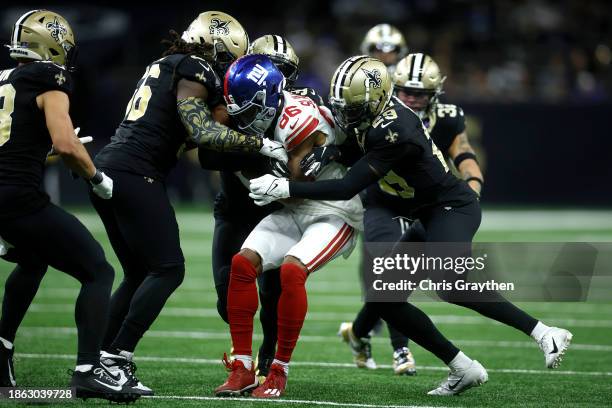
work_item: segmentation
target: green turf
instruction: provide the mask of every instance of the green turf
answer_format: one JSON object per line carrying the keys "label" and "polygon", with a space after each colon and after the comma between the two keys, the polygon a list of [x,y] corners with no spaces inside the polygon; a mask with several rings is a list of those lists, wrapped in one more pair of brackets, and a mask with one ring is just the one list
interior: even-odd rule
{"label": "green turf", "polygon": [[[612,406],[612,304],[521,304],[527,311],[545,320],[573,322],[567,327],[573,331],[575,348],[570,349],[558,373],[545,370],[541,352],[521,333],[479,317],[471,311],[440,303],[421,303],[422,308],[437,322],[440,329],[469,355],[478,359],[489,369],[490,382],[459,397],[448,398],[430,397],[425,394],[446,376],[444,368],[433,356],[417,346],[412,348],[417,360],[419,374],[415,377],[396,377],[389,368],[391,351],[385,334],[373,339],[374,356],[378,363],[386,366],[374,371],[359,370],[351,366],[351,356],[348,349],[335,335],[340,321],[352,319],[360,304],[360,290],[356,268],[358,257],[356,252],[349,260],[338,260],[311,277],[309,281],[309,315],[296,350],[285,399],[334,403],[340,406],[359,406],[354,404],[369,404],[375,406],[551,406]],[[138,406],[206,406],[243,407],[287,406],[289,403],[225,400],[172,400],[163,396],[212,397],[212,390],[224,380],[226,374],[220,362],[223,353],[230,348],[227,326],[216,315],[216,300],[211,270],[212,215],[191,210],[179,213],[184,251],[187,259],[187,276],[182,286],[170,299],[164,312],[141,342],[137,351],[138,375],[144,383],[154,388],[159,399],[138,401]],[[78,285],[73,279],[50,269],[16,339],[16,374],[20,387],[65,387],[69,379],[66,369],[73,367],[76,347],[73,307]],[[557,226],[551,223],[550,228],[513,230],[511,218],[506,227],[495,229],[485,224],[477,237],[478,241],[610,241],[612,228],[593,226],[582,228]],[[102,243],[119,277],[121,271],[95,214],[80,212],[79,216]],[[0,262],[0,277],[7,278],[11,264]],[[295,402],[291,407],[321,406]],[[610,212],[602,214],[602,223],[609,222]],[[88,401],[87,405],[107,404],[103,401]],[[256,324],[256,345],[260,339],[260,331]],[[68,406],[84,405],[79,401]],[[334,363],[325,368],[321,363]]]}

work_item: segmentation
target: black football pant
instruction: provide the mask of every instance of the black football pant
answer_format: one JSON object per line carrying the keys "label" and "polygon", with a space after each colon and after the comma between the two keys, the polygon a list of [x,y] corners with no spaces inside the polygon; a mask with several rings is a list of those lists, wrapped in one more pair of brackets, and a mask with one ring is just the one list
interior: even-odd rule
{"label": "black football pant", "polygon": [[[425,234],[425,242],[461,242],[470,243],[480,224],[481,218],[481,211],[478,201],[459,207],[442,206],[433,208],[420,217]],[[453,292],[438,293],[441,298],[448,302],[471,309],[485,316],[520,330],[529,335],[537,323],[536,319],[527,314],[503,298],[498,292],[489,291],[481,293],[474,293],[469,301],[453,299]],[[417,325],[411,322],[410,313],[396,313],[405,308],[406,303],[379,303],[367,302],[353,325],[356,336],[365,336],[376,323],[378,313],[390,324],[402,332],[422,346],[424,345],[410,332],[421,328]],[[465,252],[469,247],[458,248],[457,256],[465,256]],[[441,356],[442,351],[425,347],[446,362]],[[411,232],[407,232],[402,238],[402,242],[409,238]],[[433,344],[444,344],[439,339]]]}
{"label": "black football pant", "polygon": [[78,280],[81,284],[81,289],[77,298],[75,312],[75,319],[78,331],[78,347],[77,364],[93,364],[99,361],[100,344],[107,326],[109,301],[114,275],[114,271],[106,259],[102,248],[85,227],[72,215],[52,204],[47,204],[43,209],[32,214],[0,222],[0,236],[15,247],[8,252],[4,259],[18,264],[6,281],[0,325],[0,336],[12,342],[20,324],[37,291],[48,265],[66,273]]}
{"label": "black football pant", "polygon": [[111,297],[109,326],[102,343],[102,350],[114,352],[121,350],[133,352],[142,337],[156,319],[169,297],[182,283],[185,272],[184,258],[180,245],[179,230],[174,211],[168,197],[164,183],[147,177],[108,169],[102,170],[115,181],[112,200],[103,200],[90,192],[90,198],[104,225],[110,241],[124,272],[124,279]]}
{"label": "black football pant", "polygon": [[[227,312],[227,297],[229,285],[232,257],[239,252],[244,241],[257,224],[263,217],[258,214],[248,217],[238,214],[226,213],[215,208],[215,225],[213,241],[213,251],[212,255],[214,280],[218,298],[217,307],[219,314],[225,322],[229,323]],[[259,355],[273,358],[276,350],[277,332],[277,306],[281,291],[280,282],[280,269],[274,269],[261,274],[258,278],[259,297],[261,305],[260,312],[260,320],[263,332],[263,341],[259,350]]]}

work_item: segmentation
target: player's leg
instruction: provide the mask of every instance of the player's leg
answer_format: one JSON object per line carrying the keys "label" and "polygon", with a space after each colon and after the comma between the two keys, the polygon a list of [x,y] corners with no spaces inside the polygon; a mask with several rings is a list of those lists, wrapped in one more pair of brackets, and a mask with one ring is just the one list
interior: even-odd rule
{"label": "player's leg", "polygon": [[278,267],[282,263],[283,257],[291,247],[299,239],[300,233],[288,210],[279,210],[263,219],[252,231],[243,244],[240,252],[233,257],[231,268],[227,307],[232,343],[233,361],[226,361],[226,365],[229,369],[230,373],[226,381],[214,391],[216,396],[228,396],[239,395],[250,391],[257,386],[257,380],[255,376],[252,358],[252,344],[253,322],[258,305],[258,296],[256,283],[257,277],[261,272]]}
{"label": "player's leg", "polygon": [[307,311],[307,296],[305,284],[308,274],[318,269],[336,257],[352,249],[354,245],[355,233],[354,229],[338,216],[317,217],[298,215],[293,215],[298,219],[298,223],[304,231],[299,242],[288,251],[280,270],[281,294],[278,303],[278,345],[275,358],[270,368],[270,372],[264,383],[259,386],[253,393],[253,397],[264,398],[273,398],[281,396],[285,389],[290,359],[297,342]]}
{"label": "player's leg", "polygon": [[267,271],[258,277],[259,298],[261,307],[259,312],[260,322],[262,327],[263,337],[257,356],[256,363],[256,373],[261,384],[267,375],[275,356],[277,341],[277,308],[281,292],[280,271],[279,267]]}
{"label": "player's leg", "polygon": [[16,379],[13,366],[14,342],[16,333],[35,295],[47,269],[47,265],[39,261],[34,254],[20,254],[16,248],[11,248],[3,258],[8,261],[18,263],[6,281],[2,305],[2,316],[0,323],[0,386],[5,387],[16,386]]}
{"label": "player's leg", "polygon": [[[470,300],[454,300],[452,292],[439,294],[443,299],[450,302],[473,310],[485,316],[515,328],[534,338],[544,353],[547,368],[557,368],[572,338],[572,334],[567,330],[547,326],[508,301],[498,291],[487,291],[470,294]],[[481,213],[479,203],[475,202],[465,206],[448,210],[441,208],[434,209],[429,216],[423,219],[423,223],[426,230],[428,242],[470,242],[480,223]],[[467,248],[460,248],[459,256],[465,256]]]}

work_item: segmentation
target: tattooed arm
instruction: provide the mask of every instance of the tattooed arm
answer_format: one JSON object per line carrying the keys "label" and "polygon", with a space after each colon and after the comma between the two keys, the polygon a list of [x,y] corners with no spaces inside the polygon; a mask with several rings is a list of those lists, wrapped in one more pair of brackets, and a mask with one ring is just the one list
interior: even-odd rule
{"label": "tattooed arm", "polygon": [[177,100],[177,107],[181,120],[187,131],[190,137],[191,141],[203,147],[218,151],[234,151],[259,152],[263,145],[263,139],[257,136],[245,135],[231,129],[226,126],[219,123],[214,120],[210,110],[202,98],[192,96]]}
{"label": "tattooed arm", "polygon": [[456,136],[448,151],[450,158],[455,161],[457,169],[458,169],[463,179],[467,181],[471,188],[479,195],[481,191],[483,182],[484,181],[482,172],[478,163],[473,149],[468,140],[467,133],[464,131]]}

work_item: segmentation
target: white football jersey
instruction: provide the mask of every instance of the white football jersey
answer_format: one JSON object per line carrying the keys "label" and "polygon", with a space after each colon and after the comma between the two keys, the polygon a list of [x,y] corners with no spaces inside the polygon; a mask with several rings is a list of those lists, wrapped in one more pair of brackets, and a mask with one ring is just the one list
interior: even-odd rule
{"label": "white football jersey", "polygon": [[[281,142],[289,153],[315,132],[319,131],[326,135],[325,146],[342,143],[337,138],[332,115],[328,108],[316,105],[310,98],[284,91],[284,106],[275,128],[274,137],[276,141]],[[354,228],[362,230],[363,208],[360,199],[357,195],[347,201],[323,201],[291,199],[283,204],[297,212],[316,216],[330,214],[338,215]],[[332,162],[323,168],[317,177],[317,180],[335,179],[343,178],[347,170],[341,163]]]}

